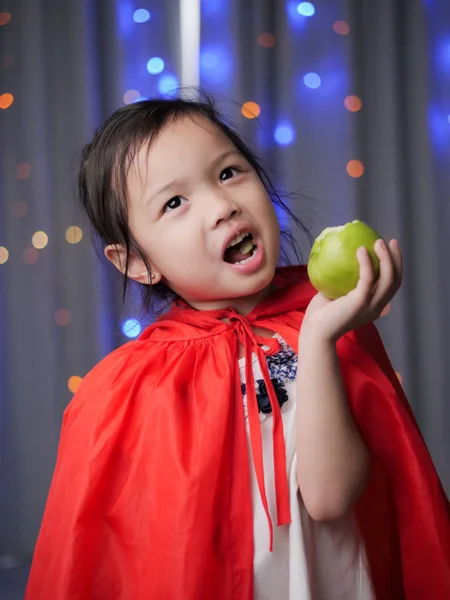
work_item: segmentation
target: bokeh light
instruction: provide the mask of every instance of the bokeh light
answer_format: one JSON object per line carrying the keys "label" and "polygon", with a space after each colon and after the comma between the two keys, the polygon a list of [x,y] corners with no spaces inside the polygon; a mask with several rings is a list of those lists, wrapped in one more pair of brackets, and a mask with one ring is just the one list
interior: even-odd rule
{"label": "bokeh light", "polygon": [[345,108],[351,112],[358,112],[362,107],[362,102],[360,98],[358,96],[354,95],[350,95],[345,98],[344,102]]}
{"label": "bokeh light", "polygon": [[5,54],[0,57],[0,66],[5,69],[10,68],[14,63],[14,56],[10,54]]}
{"label": "bokeh light", "polygon": [[60,309],[55,312],[54,319],[56,324],[61,327],[65,327],[69,325],[71,321],[71,317],[70,312],[66,309]]}
{"label": "bokeh light", "polygon": [[35,248],[31,246],[31,247],[26,248],[24,252],[23,253],[23,259],[26,264],[32,265],[36,263],[38,259],[39,255],[38,250]]}
{"label": "bokeh light", "polygon": [[6,12],[1,12],[0,15],[0,27],[9,23],[12,17],[12,16],[10,13]]}
{"label": "bokeh light", "polygon": [[151,18],[151,14],[148,10],[144,9],[138,9],[134,12],[133,19],[136,23],[142,23],[146,22]]}
{"label": "bokeh light", "polygon": [[66,230],[65,237],[67,242],[71,244],[77,244],[81,241],[83,237],[83,233],[81,228],[77,226],[71,226]]}
{"label": "bokeh light", "polygon": [[443,69],[448,69],[450,66],[450,38],[449,34],[439,38],[435,46],[435,61],[438,68]]}
{"label": "bokeh light", "polygon": [[4,264],[8,261],[9,257],[9,253],[7,249],[5,247],[1,246],[0,247],[0,265]]}
{"label": "bokeh light", "polygon": [[136,338],[140,334],[142,330],[142,326],[140,322],[136,319],[127,319],[122,325],[122,332],[126,337],[131,338]]}
{"label": "bokeh light", "polygon": [[362,162],[358,160],[350,160],[347,165],[346,169],[348,174],[349,175],[354,178],[358,178],[362,176],[364,172],[364,167]]}
{"label": "bokeh light", "polygon": [[155,75],[161,73],[164,69],[164,65],[165,67],[164,61],[159,57],[152,57],[147,63],[147,70],[150,74]]}
{"label": "bokeh light", "polygon": [[297,11],[300,15],[304,16],[309,17],[313,16],[315,13],[315,8],[313,4],[309,2],[300,2],[297,7]]}
{"label": "bokeh light", "polygon": [[403,379],[401,374],[398,372],[396,372],[396,375],[401,385],[403,383]]}
{"label": "bokeh light", "polygon": [[82,378],[78,376],[71,376],[68,381],[68,387],[71,392],[75,394],[78,390],[82,382]]}
{"label": "bokeh light", "polygon": [[282,145],[288,145],[292,143],[295,138],[295,134],[293,129],[291,125],[287,124],[281,124],[276,127],[274,134],[274,138],[277,144]]}
{"label": "bokeh light", "polygon": [[25,217],[28,212],[28,206],[26,202],[22,201],[18,201],[13,205],[12,209],[13,215],[17,218],[21,218]]}
{"label": "bokeh light", "polygon": [[179,83],[176,77],[172,75],[166,74],[161,77],[158,82],[158,89],[160,94],[168,96],[175,96],[177,91],[179,87]]}
{"label": "bokeh light", "polygon": [[141,96],[140,92],[136,90],[132,89],[131,89],[124,93],[123,99],[125,104],[129,104],[134,102],[140,98]]}
{"label": "bokeh light", "polygon": [[48,236],[45,232],[41,231],[37,231],[32,237],[32,244],[36,249],[40,250],[46,247],[48,243]]}
{"label": "bokeh light", "polygon": [[434,147],[441,150],[448,149],[448,121],[447,116],[438,105],[429,103],[427,111],[428,130]]}
{"label": "bokeh light", "polygon": [[317,89],[321,84],[321,80],[320,76],[316,73],[312,72],[306,74],[303,78],[303,83],[304,81],[305,86],[311,89]]}
{"label": "bokeh light", "polygon": [[212,70],[219,67],[219,58],[216,53],[210,51],[202,52],[200,60],[202,68],[208,70]]}
{"label": "bokeh light", "polygon": [[261,111],[260,107],[257,103],[252,101],[248,101],[243,104],[241,110],[243,116],[250,119],[256,118],[260,115]]}
{"label": "bokeh light", "polygon": [[30,176],[31,172],[31,167],[28,163],[24,162],[19,164],[16,168],[15,172],[18,179],[22,180],[26,179]]}
{"label": "bokeh light", "polygon": [[271,33],[264,32],[259,35],[257,40],[259,45],[265,48],[270,48],[274,46],[275,46],[276,40],[275,36]]}
{"label": "bokeh light", "polygon": [[225,47],[208,47],[202,50],[200,57],[201,77],[208,85],[220,85],[228,82],[232,69],[232,61],[230,53]]}
{"label": "bokeh light", "polygon": [[0,109],[6,109],[10,107],[13,104],[14,100],[14,96],[10,93],[4,93],[0,95]]}
{"label": "bokeh light", "polygon": [[450,123],[450,113],[447,118],[449,125]]}
{"label": "bokeh light", "polygon": [[201,9],[205,16],[212,16],[221,15],[219,14],[227,8],[224,5],[226,0],[206,0],[201,2]]}
{"label": "bokeh light", "polygon": [[333,25],[333,30],[340,35],[348,35],[350,28],[347,22],[342,20],[337,20]]}

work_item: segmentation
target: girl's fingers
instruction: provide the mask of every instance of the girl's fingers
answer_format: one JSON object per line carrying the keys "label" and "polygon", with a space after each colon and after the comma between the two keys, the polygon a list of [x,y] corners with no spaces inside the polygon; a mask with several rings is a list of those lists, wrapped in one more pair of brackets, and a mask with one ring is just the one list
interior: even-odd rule
{"label": "girl's fingers", "polygon": [[390,243],[389,247],[383,240],[378,240],[375,246],[375,250],[380,260],[380,274],[372,300],[372,304],[375,312],[381,312],[394,295],[399,287],[401,279],[401,265],[398,261],[399,259],[394,256],[398,253]]}
{"label": "girl's fingers", "polygon": [[366,303],[370,297],[374,283],[374,272],[370,258],[366,248],[362,247],[358,249],[357,256],[360,267],[360,274],[358,283],[356,289],[356,291],[362,303]]}

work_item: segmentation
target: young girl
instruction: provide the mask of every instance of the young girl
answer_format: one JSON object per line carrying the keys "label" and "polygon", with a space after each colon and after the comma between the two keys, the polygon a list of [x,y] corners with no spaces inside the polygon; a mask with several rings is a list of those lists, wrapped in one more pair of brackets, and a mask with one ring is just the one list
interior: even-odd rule
{"label": "young girl", "polygon": [[176,100],[147,100],[119,109],[98,131],[84,152],[79,179],[82,202],[111,262],[126,276],[142,285],[148,303],[170,298],[171,308],[138,338],[115,351],[90,372],[65,413],[56,468],[36,549],[26,600],[373,600],[442,600],[450,597],[450,535],[448,503],[408,404],[372,323],[398,290],[402,277],[401,254],[397,242],[376,242],[382,271],[376,284],[368,254],[359,250],[360,280],[357,289],[339,300],[329,301],[312,289],[304,267],[277,268],[280,254],[280,232],[274,205],[284,207],[254,155],[207,101]]}

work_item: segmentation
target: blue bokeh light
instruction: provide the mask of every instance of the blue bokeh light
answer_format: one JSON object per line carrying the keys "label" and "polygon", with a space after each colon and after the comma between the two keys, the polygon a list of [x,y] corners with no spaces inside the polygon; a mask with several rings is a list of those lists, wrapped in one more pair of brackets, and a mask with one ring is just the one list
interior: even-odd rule
{"label": "blue bokeh light", "polygon": [[210,51],[206,51],[201,53],[200,62],[202,68],[209,71],[213,70],[219,66],[219,59],[218,55],[214,52]]}
{"label": "blue bokeh light", "polygon": [[201,52],[200,59],[201,76],[208,84],[221,84],[228,81],[232,68],[231,58],[230,53],[219,47],[215,48],[207,48]]}
{"label": "blue bokeh light", "polygon": [[450,66],[450,39],[447,35],[447,37],[440,39],[437,45],[436,50],[436,60],[438,68],[447,70]]}
{"label": "blue bokeh light", "polygon": [[201,3],[201,9],[204,14],[208,16],[212,16],[220,14],[221,11],[225,9],[224,4],[225,4],[224,0],[203,0]]}
{"label": "blue bokeh light", "polygon": [[297,12],[301,15],[306,17],[310,17],[314,15],[315,13],[315,8],[313,4],[309,2],[301,2],[297,7]]}
{"label": "blue bokeh light", "polygon": [[303,78],[303,83],[304,81],[305,86],[311,89],[317,89],[321,84],[321,80],[320,76],[316,73],[312,72],[306,74]]}
{"label": "blue bokeh light", "polygon": [[136,23],[143,23],[147,21],[151,18],[151,15],[149,11],[145,9],[138,9],[134,12],[133,19]]}
{"label": "blue bokeh light", "polygon": [[288,145],[292,143],[295,138],[295,134],[294,130],[291,125],[286,123],[282,123],[276,127],[274,134],[274,138],[276,143],[280,145]]}
{"label": "blue bokeh light", "polygon": [[126,337],[131,338],[135,338],[140,335],[141,331],[142,331],[142,327],[140,323],[137,319],[127,319],[122,325],[122,332]]}
{"label": "blue bokeh light", "polygon": [[443,113],[442,109],[438,106],[432,104],[428,106],[428,116],[427,114],[428,128],[430,133],[430,137],[433,143],[433,146],[441,151],[441,150],[448,149],[449,133],[448,125],[450,122],[450,116],[447,112]]}
{"label": "blue bokeh light", "polygon": [[164,62],[161,58],[157,57],[153,57],[148,61],[147,66],[147,70],[150,74],[155,75],[161,73],[164,69]]}
{"label": "blue bokeh light", "polygon": [[300,10],[304,11],[304,5],[310,3],[300,3],[296,0],[286,0],[286,9],[288,16],[290,24],[294,29],[299,30],[303,30],[308,27],[309,17],[307,17],[302,13],[300,13]]}
{"label": "blue bokeh light", "polygon": [[168,96],[175,96],[179,85],[178,79],[172,75],[166,74],[161,77],[158,82],[158,87],[159,93]]}

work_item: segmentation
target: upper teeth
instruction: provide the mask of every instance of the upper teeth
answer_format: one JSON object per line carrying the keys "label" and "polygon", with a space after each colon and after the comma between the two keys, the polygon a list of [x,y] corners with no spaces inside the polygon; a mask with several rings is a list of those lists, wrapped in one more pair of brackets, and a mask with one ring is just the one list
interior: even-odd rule
{"label": "upper teeth", "polygon": [[228,248],[239,243],[240,242],[246,237],[250,234],[248,232],[246,233],[240,233],[235,236],[229,243],[227,247]]}

